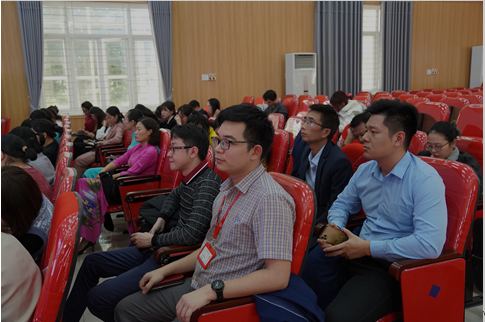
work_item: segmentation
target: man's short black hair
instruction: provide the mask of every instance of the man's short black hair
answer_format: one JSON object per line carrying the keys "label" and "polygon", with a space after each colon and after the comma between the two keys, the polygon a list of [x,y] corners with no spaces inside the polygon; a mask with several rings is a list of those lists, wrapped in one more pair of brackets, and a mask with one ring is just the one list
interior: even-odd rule
{"label": "man's short black hair", "polygon": [[365,125],[370,117],[370,114],[364,112],[356,115],[355,115],[350,123],[349,127],[352,128],[354,128],[358,126],[362,123]]}
{"label": "man's short black hair", "polygon": [[331,130],[331,131],[328,137],[328,141],[331,141],[335,134],[338,130],[340,122],[339,121],[337,112],[329,105],[317,104],[309,106],[309,110],[317,112],[320,114],[320,120],[318,120],[323,127]]}
{"label": "man's short black hair", "polygon": [[222,125],[225,121],[245,123],[246,128],[243,133],[244,140],[249,141],[248,146],[248,151],[256,145],[260,145],[262,148],[261,160],[267,155],[273,142],[274,136],[274,129],[272,123],[268,118],[266,114],[257,107],[247,104],[241,104],[239,105],[235,105],[222,110],[218,117],[219,124]]}
{"label": "man's short black hair", "polygon": [[191,124],[179,125],[174,126],[171,130],[171,138],[179,138],[183,141],[186,146],[196,146],[198,149],[198,156],[201,161],[205,160],[208,151],[209,145],[209,140],[207,132],[206,132],[198,126],[192,123]]}
{"label": "man's short black hair", "polygon": [[382,99],[374,102],[364,111],[372,115],[380,115],[384,116],[383,124],[388,128],[390,137],[399,131],[403,131],[405,134],[404,146],[407,151],[412,138],[416,134],[418,123],[418,111],[416,107],[404,101],[394,100],[388,100]]}
{"label": "man's short black hair", "polygon": [[267,100],[275,101],[277,99],[277,95],[274,90],[270,90],[266,91],[263,95],[263,99],[266,101]]}
{"label": "man's short black hair", "polygon": [[198,101],[197,100],[194,100],[190,101],[188,105],[192,106],[194,109],[198,107],[200,107],[200,105]]}

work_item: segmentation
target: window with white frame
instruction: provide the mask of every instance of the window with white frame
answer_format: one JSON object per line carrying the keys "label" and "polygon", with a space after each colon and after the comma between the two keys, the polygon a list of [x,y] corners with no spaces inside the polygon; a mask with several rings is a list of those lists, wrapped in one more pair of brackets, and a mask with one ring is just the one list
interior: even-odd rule
{"label": "window with white frame", "polygon": [[380,5],[364,5],[363,20],[362,56],[362,91],[368,91],[374,94],[381,90],[381,58],[382,54],[381,39],[381,14]]}
{"label": "window with white frame", "polygon": [[157,62],[147,4],[79,2],[43,2],[44,54],[44,75],[41,102],[41,107],[56,105],[63,112],[69,112],[73,114],[80,114],[80,104],[85,101],[90,101],[94,106],[98,106],[104,110],[110,106],[118,106],[121,111],[127,111],[139,103],[153,109],[164,101],[161,78]]}

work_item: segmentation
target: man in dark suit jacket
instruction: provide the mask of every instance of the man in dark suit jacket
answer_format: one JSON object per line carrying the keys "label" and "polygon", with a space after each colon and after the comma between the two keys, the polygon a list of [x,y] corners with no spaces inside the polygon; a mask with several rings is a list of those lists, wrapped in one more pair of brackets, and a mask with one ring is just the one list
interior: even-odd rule
{"label": "man in dark suit jacket", "polygon": [[327,214],[332,204],[345,187],[353,174],[352,165],[347,157],[336,144],[331,141],[339,126],[338,116],[334,109],[328,105],[317,104],[310,106],[310,110],[306,117],[302,120],[301,139],[309,145],[302,150],[299,168],[293,170],[292,175],[303,180],[314,188],[317,198],[317,223],[327,220]]}

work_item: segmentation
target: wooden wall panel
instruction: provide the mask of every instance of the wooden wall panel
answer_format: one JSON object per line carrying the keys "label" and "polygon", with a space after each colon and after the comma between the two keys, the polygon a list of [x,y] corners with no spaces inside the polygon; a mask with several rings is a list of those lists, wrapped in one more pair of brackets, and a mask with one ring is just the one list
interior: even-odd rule
{"label": "wooden wall panel", "polygon": [[1,39],[2,43],[1,50],[1,109],[1,117],[9,116],[11,119],[10,129],[20,125],[22,121],[29,117],[30,113],[30,104],[27,87],[23,57],[23,50],[21,41],[19,21],[17,10],[17,5],[15,1],[2,1],[1,6]]}
{"label": "wooden wall panel", "polygon": [[[173,75],[174,101],[177,108],[195,98],[204,106],[208,99],[214,97],[219,99],[223,108],[241,102],[245,95],[260,96],[268,89],[274,89],[279,96],[285,96],[285,54],[293,52],[313,52],[314,32],[314,2],[207,2],[172,2],[173,28]],[[201,74],[216,74],[217,81],[201,81]]]}
{"label": "wooden wall panel", "polygon": [[[413,29],[411,63],[411,90],[429,88],[441,89],[460,86],[469,87],[471,47],[483,45],[483,1],[438,2],[415,1],[413,7]],[[426,75],[426,69],[438,68],[438,75]]]}

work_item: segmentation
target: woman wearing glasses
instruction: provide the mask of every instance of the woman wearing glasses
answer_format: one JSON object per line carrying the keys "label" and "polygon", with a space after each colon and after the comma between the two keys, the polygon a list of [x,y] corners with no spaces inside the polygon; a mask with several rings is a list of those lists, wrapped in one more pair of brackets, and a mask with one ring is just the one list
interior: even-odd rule
{"label": "woman wearing glasses", "polygon": [[417,154],[419,156],[425,156],[451,160],[460,162],[471,166],[474,170],[478,178],[479,184],[479,198],[482,199],[482,168],[473,156],[464,151],[459,151],[456,145],[456,137],[461,135],[461,131],[456,128],[456,122],[450,123],[444,121],[440,121],[433,124],[428,132],[428,138],[426,146],[427,151],[422,151]]}
{"label": "woman wearing glasses", "polygon": [[[146,175],[155,173],[158,157],[158,152],[157,147],[160,141],[159,126],[157,122],[150,118],[145,117],[140,119],[136,125],[135,140],[139,143],[101,170],[95,179],[79,179],[76,186],[76,191],[80,194],[83,200],[83,214],[84,218],[81,233],[82,240],[79,246],[79,255],[83,253],[89,246],[93,247],[101,232],[101,225],[104,221],[104,217],[109,203],[113,200],[117,199],[114,192],[118,192],[118,200],[119,198],[119,192],[112,189],[118,189],[114,180],[121,176]],[[110,174],[118,168],[123,166],[128,166],[128,169],[115,174]]]}

